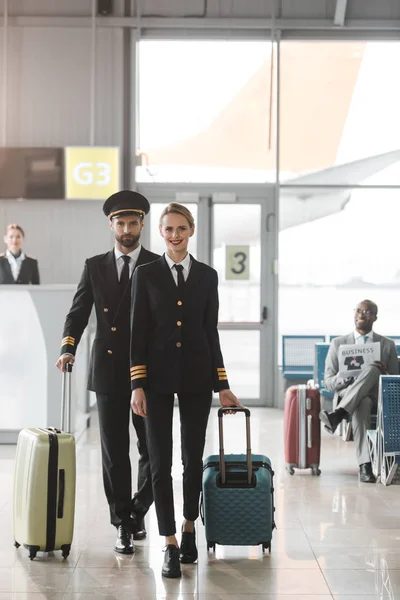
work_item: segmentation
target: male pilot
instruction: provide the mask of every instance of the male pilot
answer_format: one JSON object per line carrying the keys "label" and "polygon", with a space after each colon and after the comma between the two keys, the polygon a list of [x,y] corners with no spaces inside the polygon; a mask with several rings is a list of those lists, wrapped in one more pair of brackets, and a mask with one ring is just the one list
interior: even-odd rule
{"label": "male pilot", "polygon": [[[360,473],[360,482],[374,483],[375,479],[372,469],[367,441],[367,430],[370,426],[370,418],[372,410],[376,413],[378,399],[379,379],[381,374],[398,374],[398,361],[396,347],[393,341],[372,331],[373,323],[377,320],[378,308],[376,304],[369,300],[364,300],[357,305],[354,316],[355,330],[348,335],[336,338],[332,342],[326,359],[324,379],[324,386],[328,391],[335,392],[334,404],[336,408],[333,412],[321,411],[320,419],[329,433],[333,433],[342,420],[352,414],[352,427]],[[380,342],[380,360],[364,368],[356,379],[352,377],[343,378],[339,373],[338,351],[341,345],[365,344],[364,343]]]}
{"label": "male pilot", "polygon": [[[132,191],[120,191],[107,199],[103,206],[103,212],[108,217],[110,227],[115,237],[114,250],[86,259],[82,276],[65,322],[60,357],[57,362],[58,369],[65,371],[67,363],[73,363],[77,347],[90,316],[94,303],[98,325],[93,345],[88,384],[88,389],[96,392],[100,428],[104,489],[109,504],[111,523],[119,530],[114,548],[119,553],[130,554],[134,552],[133,539],[143,539],[146,535],[144,516],[153,501],[152,484],[143,418],[132,413],[130,405],[130,312],[132,275],[137,266],[154,261],[159,256],[144,249],[140,244],[140,237],[144,222],[144,217],[150,209],[147,199],[140,194]],[[132,500],[131,483],[131,465],[129,455],[129,426],[131,413],[138,440],[139,457],[137,491]]]}

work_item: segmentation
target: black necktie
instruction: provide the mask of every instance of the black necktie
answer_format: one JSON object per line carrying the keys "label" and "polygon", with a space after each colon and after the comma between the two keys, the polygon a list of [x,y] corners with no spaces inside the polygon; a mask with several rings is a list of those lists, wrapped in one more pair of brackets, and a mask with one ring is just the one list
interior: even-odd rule
{"label": "black necktie", "polygon": [[178,276],[178,289],[182,289],[184,285],[185,282],[183,274],[183,266],[180,264],[175,264],[174,267],[176,269]]}
{"label": "black necktie", "polygon": [[124,262],[120,278],[120,285],[122,290],[124,290],[128,284],[130,277],[129,269],[129,265],[131,260],[131,257],[123,254],[122,258]]}

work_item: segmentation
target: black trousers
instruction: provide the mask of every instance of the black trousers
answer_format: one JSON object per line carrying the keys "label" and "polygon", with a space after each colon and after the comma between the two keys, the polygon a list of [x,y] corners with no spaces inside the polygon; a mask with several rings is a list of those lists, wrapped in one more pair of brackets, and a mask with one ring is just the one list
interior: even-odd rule
{"label": "black trousers", "polygon": [[[117,392],[113,394],[96,394],[99,417],[104,488],[110,510],[111,523],[117,527],[122,523],[128,521],[132,512],[141,517],[145,515],[153,501],[152,485],[144,419],[134,414],[130,407],[131,392],[130,390],[123,392]],[[129,427],[131,414],[137,437],[137,445],[139,453],[137,491],[132,499],[132,482],[131,465],[129,453],[130,446]]]}
{"label": "black trousers", "polygon": [[[171,474],[173,441],[172,431],[173,423],[174,394],[162,394],[146,391],[147,415],[145,419],[149,452],[155,504],[160,535],[170,536],[176,533],[172,478]],[[204,448],[207,424],[211,406],[212,392],[202,394],[178,394],[181,431],[181,455],[183,466],[183,514],[185,519],[193,521],[197,519],[199,512],[199,499],[201,490],[203,469],[202,460]]]}

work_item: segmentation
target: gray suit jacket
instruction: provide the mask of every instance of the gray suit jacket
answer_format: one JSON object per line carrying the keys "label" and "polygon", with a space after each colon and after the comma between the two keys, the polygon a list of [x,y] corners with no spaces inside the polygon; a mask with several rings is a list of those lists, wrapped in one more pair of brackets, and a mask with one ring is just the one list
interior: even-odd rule
{"label": "gray suit jacket", "polygon": [[[338,374],[339,367],[338,358],[338,350],[340,345],[355,344],[354,332],[347,335],[338,337],[332,340],[325,363],[324,386],[329,392],[335,392],[334,407],[337,404],[339,392],[347,387],[348,383]],[[397,350],[394,342],[390,339],[373,332],[373,342],[381,342],[381,360],[387,367],[388,374],[397,375],[399,372],[399,368]]]}

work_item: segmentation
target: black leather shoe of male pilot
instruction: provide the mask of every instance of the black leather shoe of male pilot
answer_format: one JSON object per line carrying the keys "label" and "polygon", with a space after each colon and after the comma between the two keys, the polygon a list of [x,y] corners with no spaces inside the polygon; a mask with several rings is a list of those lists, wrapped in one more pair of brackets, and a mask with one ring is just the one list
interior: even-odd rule
{"label": "black leather shoe of male pilot", "polygon": [[331,434],[333,434],[343,419],[345,418],[346,414],[342,409],[338,409],[333,412],[329,413],[323,409],[319,414],[320,421],[323,423],[325,429]]}
{"label": "black leather shoe of male pilot", "polygon": [[117,535],[117,539],[114,548],[115,551],[122,554],[133,554],[135,550],[134,545],[132,539],[132,535],[128,528],[122,525],[120,525],[117,530],[118,531]]}
{"label": "black leather shoe of male pilot", "polygon": [[365,463],[361,465],[360,466],[360,482],[371,483],[376,483],[376,479],[373,473],[371,463]]}
{"label": "black leather shoe of male pilot", "polygon": [[172,544],[170,544],[165,547],[164,553],[165,552],[163,565],[162,568],[162,576],[169,578],[176,578],[181,577],[181,572],[179,556],[179,548]]}
{"label": "black leather shoe of male pilot", "polygon": [[145,539],[147,535],[147,532],[145,527],[144,518],[138,518],[137,516],[132,520],[134,520],[133,531],[132,529],[133,535],[133,539],[136,541]]}
{"label": "black leather shoe of male pilot", "polygon": [[182,531],[181,543],[180,548],[180,562],[186,564],[194,563],[198,557],[198,553],[196,545],[196,541],[195,530],[193,533]]}

